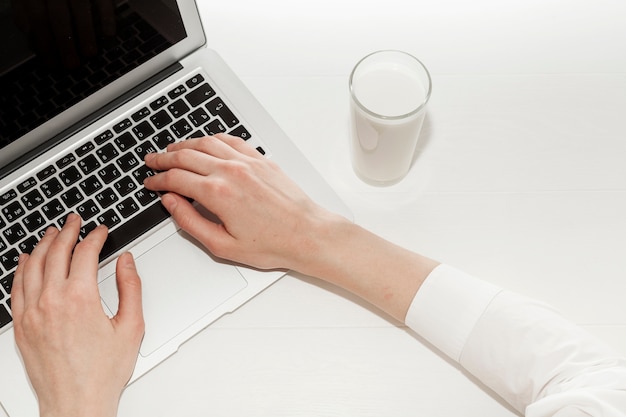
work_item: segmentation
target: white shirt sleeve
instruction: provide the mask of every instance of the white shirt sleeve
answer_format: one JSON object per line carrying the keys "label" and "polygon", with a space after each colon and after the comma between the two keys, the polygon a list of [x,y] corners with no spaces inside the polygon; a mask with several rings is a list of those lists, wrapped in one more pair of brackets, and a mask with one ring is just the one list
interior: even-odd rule
{"label": "white shirt sleeve", "polygon": [[626,358],[620,356],[605,344],[558,314],[549,306],[504,290],[445,265],[440,265],[432,271],[417,293],[407,313],[406,324],[484,383],[527,417],[626,417]]}

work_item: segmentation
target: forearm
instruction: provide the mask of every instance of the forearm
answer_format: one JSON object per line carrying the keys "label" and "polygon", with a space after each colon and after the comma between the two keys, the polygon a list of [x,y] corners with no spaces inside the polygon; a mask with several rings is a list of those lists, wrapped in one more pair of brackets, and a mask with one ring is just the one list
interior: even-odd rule
{"label": "forearm", "polygon": [[430,259],[395,245],[340,217],[329,217],[312,227],[313,232],[308,236],[309,240],[308,246],[310,250],[293,268],[305,274],[319,278],[343,288],[355,294],[384,311],[399,321],[404,321],[409,305],[423,282],[438,263]]}

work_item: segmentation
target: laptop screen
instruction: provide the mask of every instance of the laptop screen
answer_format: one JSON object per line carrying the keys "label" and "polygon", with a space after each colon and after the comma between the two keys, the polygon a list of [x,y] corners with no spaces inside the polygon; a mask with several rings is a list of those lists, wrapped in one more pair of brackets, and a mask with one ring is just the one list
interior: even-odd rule
{"label": "laptop screen", "polygon": [[[74,2],[70,1],[0,0],[0,153],[10,148],[18,149],[16,157],[28,149],[16,146],[19,139],[28,137],[28,143],[41,143],[87,115],[76,106],[187,37],[177,0],[98,0]],[[64,119],[62,124],[48,123],[45,129],[36,129],[72,107],[73,117]],[[3,166],[8,162],[5,151],[0,161]],[[49,6],[43,10],[35,5],[45,3]],[[160,67],[166,66],[172,62],[163,62]]]}

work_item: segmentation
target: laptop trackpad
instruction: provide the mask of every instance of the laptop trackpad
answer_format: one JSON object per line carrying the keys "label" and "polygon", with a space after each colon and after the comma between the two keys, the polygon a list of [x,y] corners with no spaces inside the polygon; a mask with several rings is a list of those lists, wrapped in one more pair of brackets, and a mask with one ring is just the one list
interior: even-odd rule
{"label": "laptop trackpad", "polygon": [[[234,266],[216,261],[206,250],[195,243],[188,235],[179,231],[136,259],[137,268],[142,281],[143,307],[146,330],[140,350],[141,356],[147,356],[192,324],[210,312],[247,286],[247,282]],[[113,313],[117,312],[118,304],[118,296],[114,274],[108,277],[99,284],[100,293],[104,302]]]}

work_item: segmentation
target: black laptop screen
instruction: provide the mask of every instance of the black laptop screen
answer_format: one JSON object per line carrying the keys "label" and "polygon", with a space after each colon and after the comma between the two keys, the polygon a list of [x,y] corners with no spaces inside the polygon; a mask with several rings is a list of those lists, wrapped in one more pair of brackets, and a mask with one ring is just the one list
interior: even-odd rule
{"label": "black laptop screen", "polygon": [[[42,1],[30,0],[0,0],[0,149],[4,147],[132,70],[186,37],[176,0],[83,0],[79,1],[57,0]],[[48,4],[43,9],[36,4]]]}

